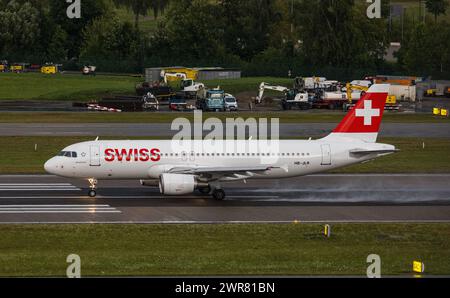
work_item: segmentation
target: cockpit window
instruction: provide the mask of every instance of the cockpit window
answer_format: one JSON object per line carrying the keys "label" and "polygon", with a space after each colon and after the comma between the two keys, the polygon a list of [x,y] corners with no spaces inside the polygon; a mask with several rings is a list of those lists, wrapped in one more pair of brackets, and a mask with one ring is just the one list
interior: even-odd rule
{"label": "cockpit window", "polygon": [[58,153],[57,156],[62,156],[66,157],[75,158],[77,157],[77,153],[72,151],[62,151]]}

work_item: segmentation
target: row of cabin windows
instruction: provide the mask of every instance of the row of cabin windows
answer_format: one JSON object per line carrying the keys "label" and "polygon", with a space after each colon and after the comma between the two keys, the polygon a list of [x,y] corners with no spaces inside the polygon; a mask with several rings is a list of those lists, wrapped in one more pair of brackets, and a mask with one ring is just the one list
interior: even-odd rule
{"label": "row of cabin windows", "polygon": [[[310,153],[195,153],[195,155],[192,151],[191,153],[182,153],[179,155],[186,156],[188,155],[192,156],[196,155],[197,156],[305,156],[305,155],[309,157]],[[165,156],[177,156],[180,154],[176,153],[163,153],[160,155]]]}
{"label": "row of cabin windows", "polygon": [[[308,156],[311,154],[309,153],[195,153],[195,155],[192,151],[191,153],[169,153],[161,153],[161,156],[187,156],[187,155],[192,156],[246,156]],[[70,152],[65,152],[63,151],[58,154],[60,156],[64,155],[65,156],[69,156],[61,153],[69,154]],[[76,157],[76,151],[71,153],[75,155],[71,157]],[[134,157],[134,154],[129,155]],[[139,156],[139,154],[136,155]]]}

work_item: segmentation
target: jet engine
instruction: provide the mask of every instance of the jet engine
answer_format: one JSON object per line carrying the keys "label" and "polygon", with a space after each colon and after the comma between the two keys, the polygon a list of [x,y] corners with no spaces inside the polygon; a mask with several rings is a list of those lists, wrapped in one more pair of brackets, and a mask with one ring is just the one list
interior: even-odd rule
{"label": "jet engine", "polygon": [[180,174],[175,174],[165,173],[161,174],[159,183],[160,193],[167,195],[181,195],[193,193],[195,188],[197,187],[196,179],[194,175]]}

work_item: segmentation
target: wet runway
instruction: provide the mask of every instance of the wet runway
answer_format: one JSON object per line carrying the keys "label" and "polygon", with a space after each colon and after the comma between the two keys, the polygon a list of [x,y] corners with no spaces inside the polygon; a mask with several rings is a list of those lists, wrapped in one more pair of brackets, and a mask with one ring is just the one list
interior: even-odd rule
{"label": "wet runway", "polygon": [[[0,136],[121,136],[125,137],[130,136],[144,136],[165,137],[174,135],[177,131],[171,130],[171,123],[64,123],[44,123],[40,124],[26,123],[2,123],[0,126]],[[385,137],[450,137],[450,123],[382,123],[380,134]],[[321,136],[330,133],[336,125],[336,123],[281,123],[279,133],[281,137],[310,136]],[[204,134],[208,134],[207,130]]]}
{"label": "wet runway", "polygon": [[323,174],[282,180],[251,180],[246,183],[232,183],[223,185],[228,195],[225,201],[216,201],[207,196],[196,193],[182,197],[168,197],[160,195],[156,188],[142,187],[138,181],[99,181],[98,197],[92,199],[87,196],[87,182],[78,180],[65,179],[47,175],[10,175],[0,176],[0,223],[247,223],[254,222],[259,223],[322,222],[326,223],[341,222],[450,222],[450,174],[423,175],[419,174],[384,174],[362,175]]}

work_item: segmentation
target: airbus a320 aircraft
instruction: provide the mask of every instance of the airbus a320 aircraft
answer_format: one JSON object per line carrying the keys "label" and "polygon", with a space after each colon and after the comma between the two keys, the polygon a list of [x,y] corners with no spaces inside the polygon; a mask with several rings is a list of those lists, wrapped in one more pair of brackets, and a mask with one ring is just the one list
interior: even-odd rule
{"label": "airbus a320 aircraft", "polygon": [[225,182],[261,178],[278,179],[313,174],[367,161],[396,151],[395,147],[388,144],[376,143],[378,133],[389,88],[389,84],[374,84],[349,112],[333,131],[326,137],[315,140],[279,140],[276,146],[267,146],[267,140],[229,140],[217,141],[214,145],[205,146],[206,140],[191,140],[185,150],[174,145],[172,140],[99,140],[77,143],[64,148],[58,155],[48,160],[43,167],[49,173],[65,177],[87,179],[90,184],[89,197],[96,196],[97,180],[108,179],[133,179],[140,180],[142,185],[151,186],[159,186],[160,192],[165,195],[182,195],[192,193],[196,190],[204,194],[210,193],[216,199],[221,200],[225,198],[225,193],[221,185]]}

